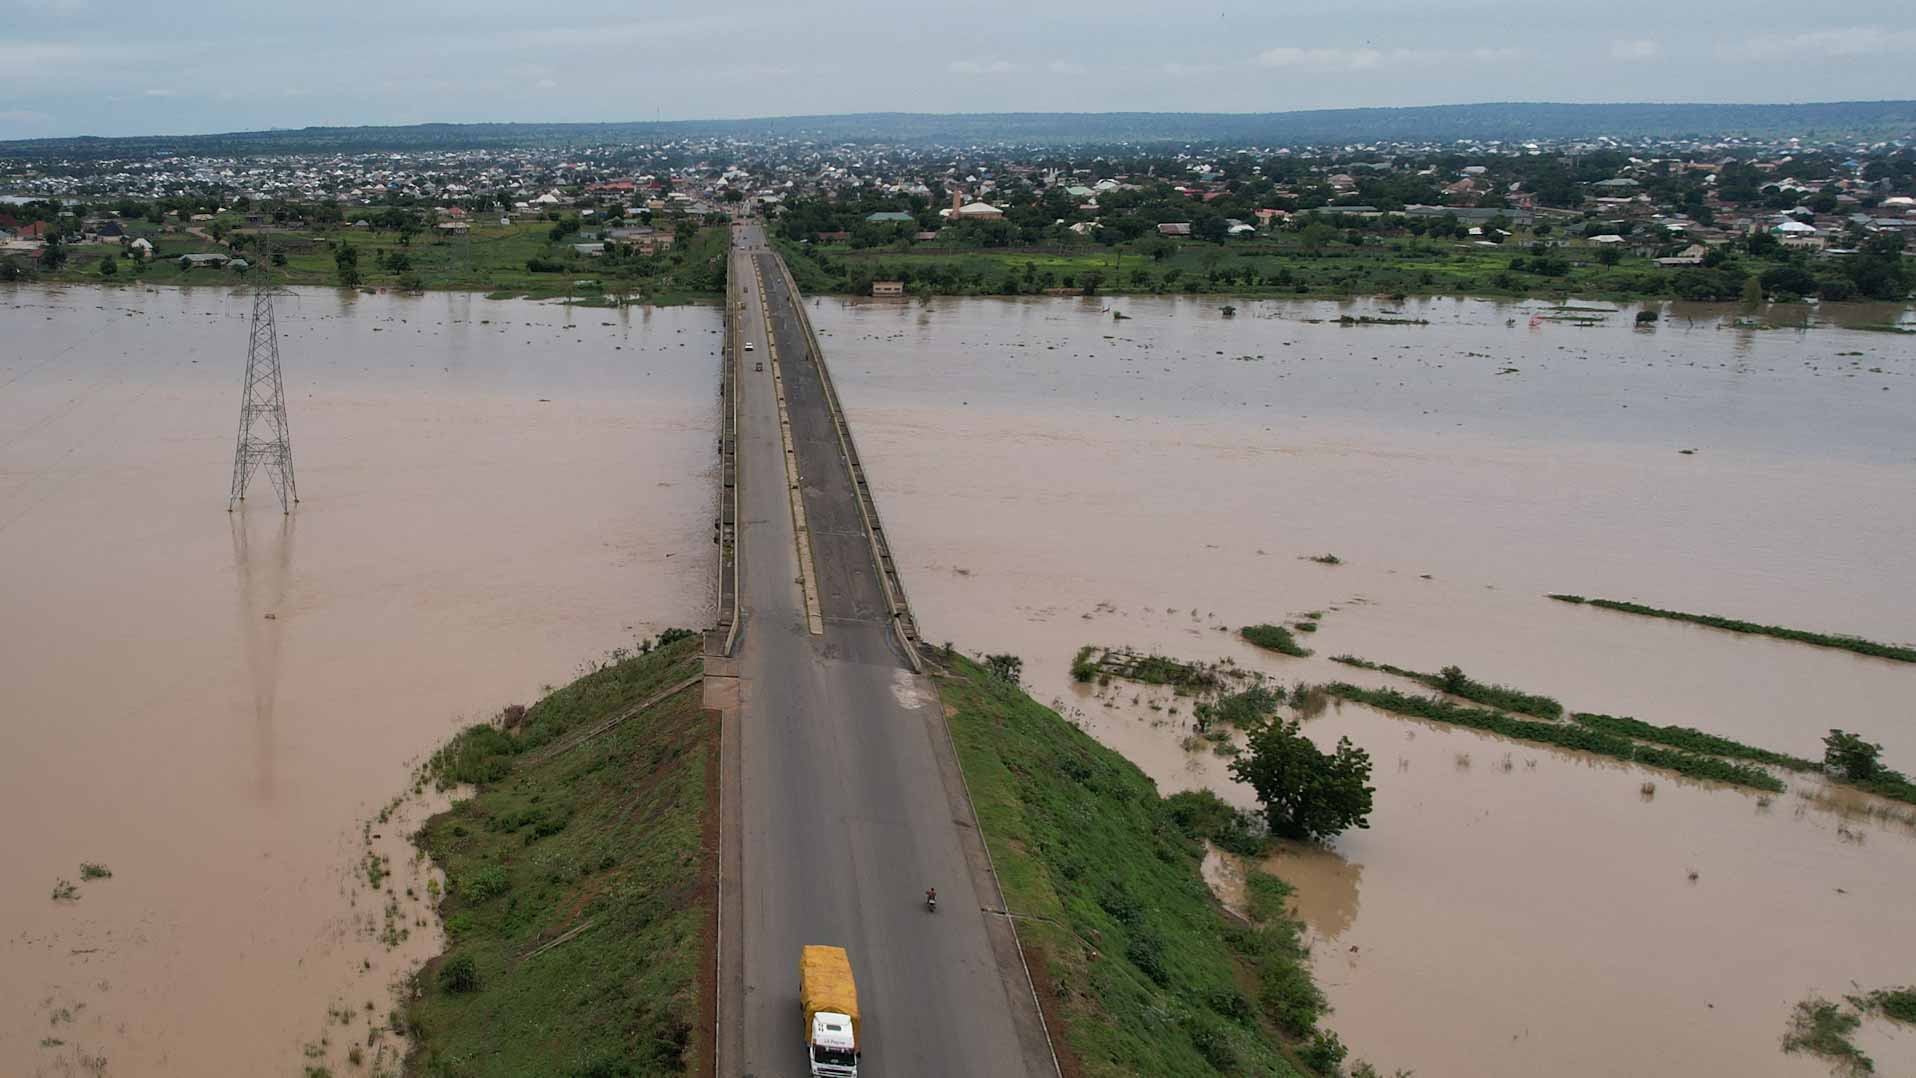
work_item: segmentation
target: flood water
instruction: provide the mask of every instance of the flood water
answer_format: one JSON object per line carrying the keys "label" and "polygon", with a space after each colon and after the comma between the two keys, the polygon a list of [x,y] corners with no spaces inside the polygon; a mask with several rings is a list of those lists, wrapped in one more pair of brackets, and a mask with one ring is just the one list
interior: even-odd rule
{"label": "flood water", "polygon": [[[386,1020],[390,981],[438,945],[423,904],[429,876],[403,842],[431,802],[409,801],[382,824],[375,814],[407,786],[410,770],[454,729],[574,676],[584,662],[670,626],[711,623],[718,312],[706,309],[600,311],[440,294],[411,298],[307,290],[277,301],[301,506],[283,517],[262,475],[243,513],[225,512],[251,297],[219,290],[0,290],[0,684],[4,689],[0,854],[0,1071],[9,1074],[291,1074],[320,1061],[345,1074],[344,1047]],[[372,893],[363,863],[369,845],[392,859],[381,894]],[[105,864],[111,879],[81,880],[81,862]],[[76,883],[78,898],[50,900],[58,880]]]}
{"label": "flood water", "polygon": [[[1916,349],[1906,336],[1840,327],[1908,318],[1893,308],[1769,312],[1768,323],[1828,320],[1811,328],[1746,328],[1733,308],[1665,308],[1655,329],[1637,330],[1629,308],[1585,326],[1553,318],[1543,305],[1438,299],[1402,305],[1240,302],[1234,318],[1194,299],[823,301],[813,309],[925,636],[1023,656],[1028,686],[1171,789],[1207,786],[1249,806],[1218,755],[1184,750],[1190,703],[1127,685],[1095,691],[1071,684],[1066,668],[1079,645],[1125,645],[1205,661],[1227,658],[1283,680],[1394,682],[1325,661],[1340,652],[1425,671],[1456,662],[1475,677],[1554,695],[1570,708],[1683,724],[1814,758],[1831,726],[1883,743],[1889,766],[1916,771],[1916,666],[1548,601],[1544,592],[1571,592],[1901,643],[1915,639]],[[1916,826],[1867,814],[1803,781],[1774,798],[1344,705],[1305,726],[1322,746],[1347,735],[1376,761],[1372,827],[1347,833],[1329,851],[1286,849],[1271,866],[1295,885],[1338,1031],[1360,1059],[1425,1075],[1826,1074],[1823,1063],[1778,1051],[1796,1001],[1910,981],[1916,954]],[[1324,612],[1309,660],[1263,654],[1230,635],[1237,626]],[[1916,1037],[1872,1022],[1859,1037],[1884,1073],[1916,1073]],[[1340,314],[1425,319],[1425,325],[1335,325]]]}

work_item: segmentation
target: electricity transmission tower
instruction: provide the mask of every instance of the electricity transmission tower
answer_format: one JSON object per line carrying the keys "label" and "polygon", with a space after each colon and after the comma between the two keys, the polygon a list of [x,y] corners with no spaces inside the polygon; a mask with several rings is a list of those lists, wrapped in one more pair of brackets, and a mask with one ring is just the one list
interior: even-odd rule
{"label": "electricity transmission tower", "polygon": [[228,512],[244,500],[248,484],[256,470],[264,468],[285,513],[298,501],[283,388],[273,298],[284,291],[263,286],[255,291],[239,427]]}

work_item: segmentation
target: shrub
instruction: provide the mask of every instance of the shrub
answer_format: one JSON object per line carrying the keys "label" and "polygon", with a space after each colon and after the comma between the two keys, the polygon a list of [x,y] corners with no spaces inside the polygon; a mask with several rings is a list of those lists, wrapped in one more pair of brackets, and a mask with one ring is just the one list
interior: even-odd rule
{"label": "shrub", "polygon": [[1874,1069],[1868,1058],[1848,1039],[1862,1022],[1858,1015],[1845,1011],[1836,1003],[1822,998],[1811,998],[1797,1003],[1782,1043],[1784,1053],[1805,1051],[1832,1061],[1849,1073],[1868,1073]]}
{"label": "shrub", "polygon": [[1148,929],[1140,928],[1132,932],[1125,953],[1126,958],[1155,983],[1162,986],[1169,982],[1170,974],[1164,960],[1164,946],[1162,938]]}
{"label": "shrub", "polygon": [[1100,895],[1098,900],[1100,907],[1121,924],[1128,928],[1136,927],[1141,923],[1143,915],[1143,907],[1128,891],[1121,881],[1112,881]]}
{"label": "shrub", "polygon": [[1242,993],[1233,988],[1217,988],[1206,995],[1206,1004],[1216,1014],[1236,1022],[1244,1023],[1250,1020],[1252,1013],[1250,1003]]}
{"label": "shrub", "polygon": [[1883,746],[1864,741],[1860,736],[1833,728],[1824,740],[1825,748],[1824,764],[1826,768],[1851,780],[1868,781],[1878,776],[1883,769],[1879,759]]}
{"label": "shrub", "polygon": [[474,961],[470,955],[460,954],[447,959],[441,966],[438,972],[438,981],[443,990],[450,993],[466,993],[477,991],[480,986],[480,978]]}
{"label": "shrub", "polygon": [[1187,1033],[1199,1055],[1216,1070],[1227,1072],[1236,1068],[1239,1056],[1230,1028],[1214,1020],[1207,1020],[1203,1015],[1192,1015],[1185,1023]]}
{"label": "shrub", "polygon": [[1321,685],[1311,685],[1300,681],[1294,685],[1290,691],[1289,696],[1293,707],[1299,715],[1305,718],[1312,718],[1320,714],[1329,706],[1329,695]]}
{"label": "shrub", "polygon": [[1294,963],[1269,963],[1260,972],[1259,998],[1268,1016],[1285,1032],[1293,1036],[1304,1036],[1310,1032],[1325,1010],[1326,1001],[1321,991],[1313,984],[1306,968]]}
{"label": "shrub", "polygon": [[1015,655],[1001,653],[986,656],[985,665],[992,674],[1001,680],[1017,685],[1021,679],[1022,659]]}
{"label": "shrub", "polygon": [[1239,692],[1222,697],[1212,704],[1199,705],[1196,713],[1202,726],[1208,726],[1214,720],[1239,729],[1249,729],[1258,725],[1274,712],[1282,700],[1282,690],[1256,685]]}
{"label": "shrub", "polygon": [[1210,790],[1180,791],[1165,800],[1165,804],[1172,822],[1191,839],[1207,839],[1222,849],[1246,857],[1261,857],[1268,846],[1265,822],[1255,814],[1230,806]]}
{"label": "shrub", "polygon": [[1871,994],[1869,999],[1875,1008],[1891,1019],[1908,1024],[1916,1024],[1916,987],[1903,987],[1905,988],[1880,990]]}
{"label": "shrub", "polygon": [[504,869],[495,865],[478,869],[460,878],[457,884],[457,890],[461,896],[472,902],[483,902],[503,894],[510,888],[510,881]]}
{"label": "shrub", "polygon": [[1386,667],[1390,672],[1403,674],[1445,692],[1496,708],[1551,719],[1560,718],[1563,712],[1561,704],[1551,697],[1523,692],[1512,688],[1477,681],[1469,677],[1457,665],[1443,667],[1436,678]]}
{"label": "shrub", "polygon": [[1252,919],[1261,923],[1278,923],[1287,916],[1285,902],[1294,890],[1285,881],[1265,871],[1252,871],[1246,876],[1247,912]]}
{"label": "shrub", "polygon": [[428,770],[442,787],[461,784],[484,785],[504,778],[511,768],[511,757],[519,751],[520,746],[502,730],[488,724],[478,724],[465,729],[432,757],[428,764]]}
{"label": "shrub", "polygon": [[1347,1053],[1347,1049],[1335,1033],[1328,1030],[1317,1030],[1309,1042],[1300,1052],[1300,1058],[1309,1066],[1321,1074],[1331,1075],[1336,1073]]}
{"label": "shrub", "polygon": [[1298,645],[1292,632],[1283,626],[1268,624],[1260,624],[1242,628],[1239,633],[1245,640],[1259,647],[1296,657],[1308,657],[1312,652]]}

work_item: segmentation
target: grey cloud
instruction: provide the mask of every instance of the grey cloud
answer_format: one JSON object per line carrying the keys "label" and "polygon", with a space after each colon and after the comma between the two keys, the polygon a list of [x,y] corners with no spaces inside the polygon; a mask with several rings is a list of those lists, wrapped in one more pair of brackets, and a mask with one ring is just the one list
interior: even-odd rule
{"label": "grey cloud", "polygon": [[[529,9],[521,0],[337,0],[324,6],[260,4],[255,0],[174,0],[173,4],[81,4],[80,0],[0,0],[0,135],[186,133],[314,124],[739,117],[904,107],[916,111],[1240,111],[1502,100],[1817,100],[1909,97],[1908,57],[1916,52],[1916,31],[1903,0],[1847,0],[1837,25],[1811,23],[1784,0],[1709,0],[1653,7],[1646,0],[1554,7],[1546,21],[1517,0],[1215,0],[1199,13],[1144,0],[978,1],[902,11],[878,0],[841,0],[827,13],[785,0],[647,0],[573,0],[562,10]],[[173,97],[146,96],[152,88],[178,89]]]}

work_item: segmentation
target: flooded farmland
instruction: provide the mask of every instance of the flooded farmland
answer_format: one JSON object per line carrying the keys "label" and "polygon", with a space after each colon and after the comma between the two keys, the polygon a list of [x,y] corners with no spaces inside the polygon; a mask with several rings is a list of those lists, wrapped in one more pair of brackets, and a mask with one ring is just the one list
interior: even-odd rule
{"label": "flooded farmland", "polygon": [[[250,299],[224,290],[0,289],[0,686],[5,686],[0,897],[0,1070],[8,1074],[289,1074],[342,1056],[386,1024],[392,978],[437,947],[424,899],[433,882],[403,841],[431,799],[388,807],[418,762],[451,731],[575,676],[583,662],[672,626],[710,623],[718,314],[706,308],[605,311],[437,294],[410,298],[305,290],[277,303],[301,506],[283,517],[262,476],[243,513],[225,513]],[[382,887],[368,880],[368,853],[384,857]],[[103,865],[111,878],[83,878],[81,862]]]}
{"label": "flooded farmland", "polygon": [[[1570,592],[1894,642],[1916,639],[1916,574],[1908,570],[1916,506],[1916,350],[1905,335],[1844,327],[1908,321],[1900,310],[1664,308],[1654,329],[1636,329],[1632,309],[1604,312],[1444,299],[1402,305],[1254,302],[1145,299],[818,303],[813,309],[918,616],[929,639],[1022,655],[1031,689],[1172,789],[1208,786],[1250,805],[1210,746],[1188,752],[1189,702],[1136,686],[1078,687],[1066,670],[1081,644],[1125,645],[1193,660],[1229,660],[1280,679],[1417,686],[1327,662],[1343,652],[1420,671],[1457,663],[1475,677],[1555,696],[1567,707],[1690,727],[1813,758],[1831,726],[1883,743],[1889,766],[1916,770],[1916,665],[1548,601],[1545,592]],[[1764,795],[1343,704],[1305,725],[1321,745],[1346,735],[1373,755],[1377,796],[1371,825],[1323,851],[1285,849],[1271,867],[1294,884],[1338,1030],[1358,1058],[1424,1075],[1822,1074],[1824,1063],[1778,1050],[1794,1003],[1911,980],[1916,961],[1916,825],[1798,776],[1784,795]],[[1238,626],[1323,612],[1307,659],[1261,653],[1234,637]],[[1884,1073],[1916,1073],[1916,1037],[1870,1022],[1858,1038]],[[1404,323],[1337,324],[1340,315]]]}

